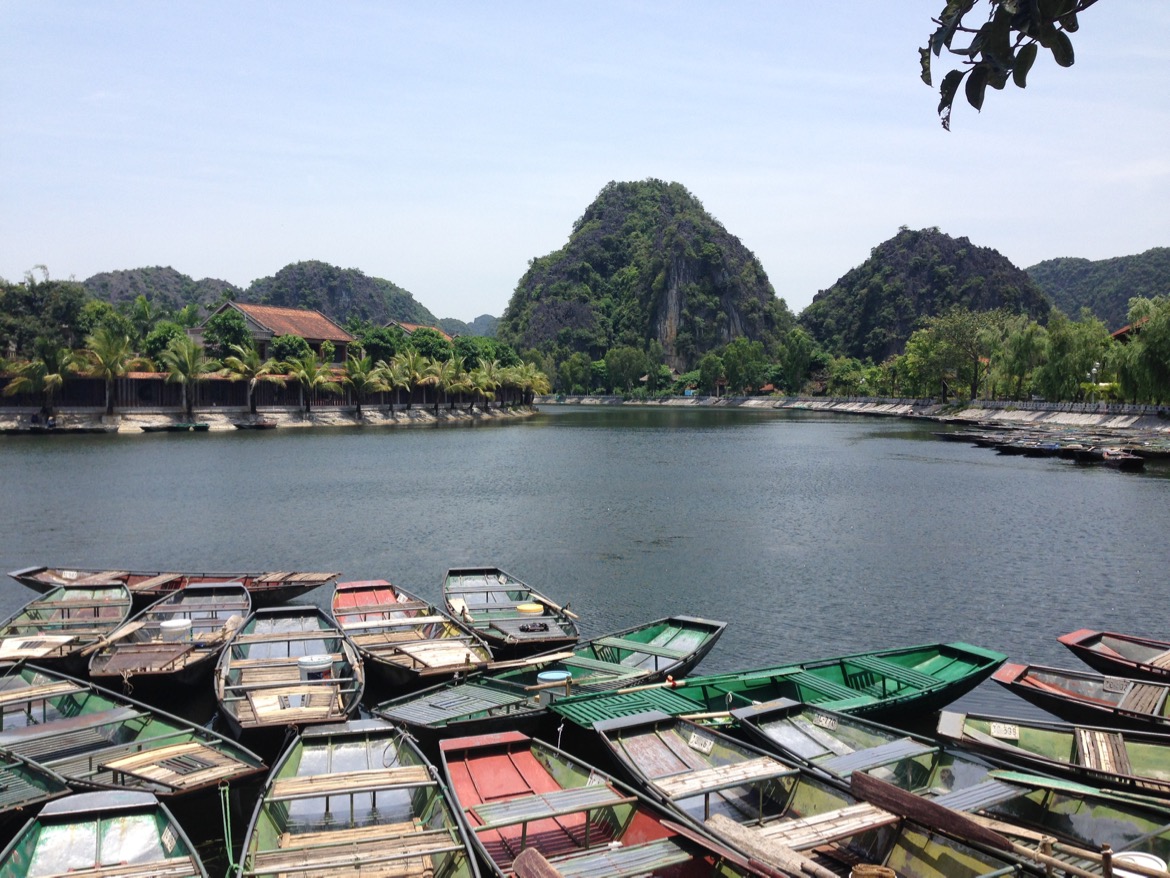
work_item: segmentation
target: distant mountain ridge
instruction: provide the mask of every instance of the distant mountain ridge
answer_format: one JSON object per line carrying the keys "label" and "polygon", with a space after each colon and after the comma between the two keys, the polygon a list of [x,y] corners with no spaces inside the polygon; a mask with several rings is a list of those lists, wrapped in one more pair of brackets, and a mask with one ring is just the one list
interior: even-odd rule
{"label": "distant mountain ridge", "polygon": [[681,370],[692,369],[703,354],[742,336],[771,345],[795,320],[783,301],[777,298],[761,264],[747,248],[705,210],[699,200],[679,183],[650,179],[637,182],[609,182],[576,222],[564,248],[533,260],[517,286],[500,322],[498,336],[520,351],[537,348],[560,359],[576,351],[597,359],[616,346],[644,348],[651,342],[661,343],[668,363]]}
{"label": "distant mountain ridge", "polygon": [[841,277],[830,289],[820,291],[799,317],[800,324],[831,353],[879,362],[903,352],[905,344],[923,317],[937,315],[953,304],[972,310],[1007,308],[1045,323],[1052,305],[1036,282],[994,249],[973,245],[967,237],[954,238],[934,228],[911,230],[903,227],[894,237],[872,248],[870,258]]}
{"label": "distant mountain ridge", "polygon": [[207,278],[198,281],[170,267],[148,267],[99,273],[81,282],[88,293],[117,305],[132,301],[139,295],[145,295],[155,306],[177,311],[189,304],[196,304],[206,312],[211,310],[226,297],[241,302],[318,310],[342,326],[353,317],[381,325],[393,320],[428,325],[452,324],[458,334],[488,335],[493,333],[497,318],[484,314],[470,324],[453,319],[439,320],[408,291],[387,280],[368,276],[356,269],[344,269],[319,261],[304,261],[285,266],[274,275],[253,281],[245,290],[226,281]]}
{"label": "distant mountain ridge", "polygon": [[1075,319],[1083,307],[1087,307],[1113,331],[1128,323],[1129,299],[1133,297],[1151,298],[1158,295],[1170,295],[1170,247],[1157,247],[1138,254],[1094,261],[1072,257],[1045,260],[1026,269],[1027,273],[1045,292],[1059,309]]}

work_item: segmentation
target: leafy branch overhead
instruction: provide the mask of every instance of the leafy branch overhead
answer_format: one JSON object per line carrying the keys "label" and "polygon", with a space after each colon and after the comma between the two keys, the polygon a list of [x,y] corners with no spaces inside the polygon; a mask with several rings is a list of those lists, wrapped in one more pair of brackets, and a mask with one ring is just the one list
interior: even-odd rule
{"label": "leafy branch overhead", "polygon": [[[953,102],[961,85],[968,103],[978,111],[982,107],[987,87],[1002,90],[1010,78],[1020,89],[1025,87],[1028,74],[1042,46],[1049,51],[1058,65],[1069,68],[1074,62],[1074,51],[1069,35],[1079,29],[1078,14],[1094,4],[1097,0],[988,0],[987,20],[979,28],[966,25],[964,20],[981,0],[949,0],[938,18],[932,19],[937,26],[926,47],[920,48],[921,76],[926,85],[932,85],[931,56],[940,57],[943,50],[963,58],[963,67],[948,71],[941,83],[938,110],[944,129],[949,130]],[[955,46],[955,41],[969,38],[965,46]]]}

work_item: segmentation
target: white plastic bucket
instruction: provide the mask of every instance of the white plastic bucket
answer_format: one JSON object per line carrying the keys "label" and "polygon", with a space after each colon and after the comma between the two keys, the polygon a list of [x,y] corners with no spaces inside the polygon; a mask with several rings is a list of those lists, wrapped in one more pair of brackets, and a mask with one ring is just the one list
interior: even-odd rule
{"label": "white plastic bucket", "polygon": [[168,619],[160,622],[160,636],[162,641],[167,642],[181,642],[190,639],[192,624],[190,619]]}
{"label": "white plastic bucket", "polygon": [[572,678],[571,672],[566,670],[551,670],[539,672],[537,676],[538,683],[542,684],[557,683],[563,683]]}
{"label": "white plastic bucket", "polygon": [[1149,853],[1132,851],[1114,854],[1112,861],[1114,866],[1113,875],[1117,878],[1144,878],[1137,873],[1122,868],[1126,864],[1140,866],[1153,870],[1167,871],[1167,863],[1158,856]]}
{"label": "white plastic bucket", "polygon": [[298,667],[300,674],[300,678],[303,682],[332,679],[333,658],[328,655],[309,655],[298,658]]}

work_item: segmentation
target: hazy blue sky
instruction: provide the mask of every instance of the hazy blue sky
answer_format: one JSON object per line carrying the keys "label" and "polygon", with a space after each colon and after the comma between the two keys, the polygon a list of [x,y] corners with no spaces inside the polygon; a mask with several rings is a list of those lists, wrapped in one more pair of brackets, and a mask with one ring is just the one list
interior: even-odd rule
{"label": "hazy blue sky", "polygon": [[0,0],[0,277],[17,280],[38,263],[54,276],[84,279],[99,271],[159,265],[244,286],[294,261],[317,259],[393,280],[442,318],[501,314],[529,260],[564,246],[573,222],[608,181],[653,177],[681,182],[760,259],[778,294],[797,312],[902,226],[932,226],[998,250],[1022,268],[1057,256],[1112,257],[1170,244],[1170,1],[1104,0],[1082,15],[1074,68],[1061,70],[1046,56],[1037,61],[1026,90],[989,91],[982,115],[958,99],[951,133],[943,132],[934,113],[938,95],[918,79],[918,55],[943,0],[835,0],[831,2],[443,2],[75,2]]}

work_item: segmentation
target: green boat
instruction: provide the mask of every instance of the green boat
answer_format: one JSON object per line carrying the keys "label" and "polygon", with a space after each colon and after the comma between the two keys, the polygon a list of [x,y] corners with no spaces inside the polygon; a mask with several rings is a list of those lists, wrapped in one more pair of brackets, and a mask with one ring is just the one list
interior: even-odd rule
{"label": "green boat", "polygon": [[[855,794],[883,808],[917,819],[992,830],[1008,843],[1013,851],[1035,859],[1035,846],[1045,838],[1054,839],[1062,857],[1078,868],[1098,871],[1102,847],[1107,845],[1118,854],[1170,857],[1170,802],[1151,797],[1106,792],[1094,786],[1034,774],[1003,770],[971,752],[850,715],[783,700],[734,711],[741,732],[757,744],[839,783],[848,782]],[[960,812],[965,816],[956,823],[951,812]]]}
{"label": "green boat", "polygon": [[730,722],[729,710],[783,697],[872,718],[890,718],[935,711],[974,688],[1007,659],[1000,653],[959,642],[933,644],[863,653],[786,666],[671,681],[656,687],[632,687],[610,693],[580,695],[556,700],[551,709],[583,728],[591,728],[595,722],[655,710],[674,716],[695,716],[711,723]]}
{"label": "green boat", "polygon": [[457,734],[484,734],[507,730],[533,731],[548,714],[547,706],[575,691],[600,692],[662,680],[670,675],[687,673],[711,650],[727,623],[687,616],[671,616],[581,643],[571,651],[548,653],[525,660],[496,664],[496,673],[474,674],[462,682],[445,684],[380,703],[374,710],[377,715],[411,729],[412,733],[425,740]]}
{"label": "green boat", "polygon": [[239,878],[292,875],[444,876],[448,878],[478,878],[479,872],[466,833],[450,808],[448,791],[436,771],[402,730],[380,720],[360,720],[338,725],[321,725],[304,730],[276,764],[257,804],[243,846]]}
{"label": "green boat", "polygon": [[941,739],[979,753],[992,760],[1034,771],[1066,777],[1073,780],[1130,792],[1170,797],[1170,735],[1079,725],[1053,721],[1022,719],[943,711],[938,721],[937,734]]}

